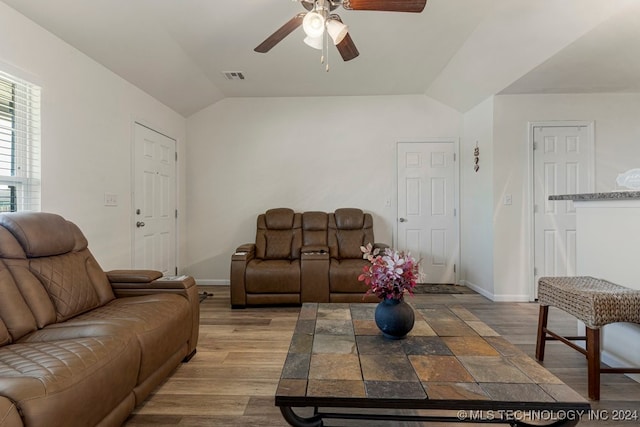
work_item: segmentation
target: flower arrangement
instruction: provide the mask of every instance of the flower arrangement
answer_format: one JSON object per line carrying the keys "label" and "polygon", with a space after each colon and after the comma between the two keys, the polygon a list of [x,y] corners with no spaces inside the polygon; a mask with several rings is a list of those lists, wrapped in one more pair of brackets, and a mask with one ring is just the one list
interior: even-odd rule
{"label": "flower arrangement", "polygon": [[362,245],[363,259],[369,260],[371,264],[363,267],[363,273],[359,275],[358,280],[364,282],[369,288],[366,294],[374,294],[383,299],[402,299],[405,293],[412,295],[419,276],[418,262],[408,253],[387,248],[381,253],[378,248],[374,249],[370,243],[366,247]]}

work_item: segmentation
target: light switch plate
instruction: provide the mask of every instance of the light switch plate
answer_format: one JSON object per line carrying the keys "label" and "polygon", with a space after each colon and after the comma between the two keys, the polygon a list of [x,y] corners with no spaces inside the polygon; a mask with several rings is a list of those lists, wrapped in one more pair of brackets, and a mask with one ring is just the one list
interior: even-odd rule
{"label": "light switch plate", "polygon": [[105,193],[104,196],[104,205],[107,206],[118,206],[118,195],[113,193]]}

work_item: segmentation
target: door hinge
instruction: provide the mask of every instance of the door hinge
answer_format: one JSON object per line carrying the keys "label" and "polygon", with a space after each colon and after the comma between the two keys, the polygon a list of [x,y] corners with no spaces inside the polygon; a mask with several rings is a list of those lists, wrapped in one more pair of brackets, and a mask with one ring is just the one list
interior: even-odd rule
{"label": "door hinge", "polygon": [[533,271],[534,269],[534,276],[537,276],[538,275],[537,268],[538,267],[534,267]]}
{"label": "door hinge", "polygon": [[175,218],[178,218],[178,211],[179,210],[175,209]]}
{"label": "door hinge", "polygon": [[538,205],[536,204],[534,204],[534,213],[538,213]]}
{"label": "door hinge", "polygon": [[178,154],[176,150],[175,155],[175,160],[177,163],[178,159]]}
{"label": "door hinge", "polygon": [[453,161],[455,162],[457,157],[456,153],[453,153]]}
{"label": "door hinge", "polygon": [[457,209],[454,208],[453,211],[453,216],[456,217],[457,215]]}
{"label": "door hinge", "polygon": [[538,144],[535,140],[533,143],[533,149],[534,151],[537,150],[538,146]]}
{"label": "door hinge", "polygon": [[178,273],[178,269],[176,265],[174,272],[175,271],[174,275],[175,274],[177,277]]}
{"label": "door hinge", "polygon": [[456,273],[456,264],[454,264],[453,267],[453,272]]}

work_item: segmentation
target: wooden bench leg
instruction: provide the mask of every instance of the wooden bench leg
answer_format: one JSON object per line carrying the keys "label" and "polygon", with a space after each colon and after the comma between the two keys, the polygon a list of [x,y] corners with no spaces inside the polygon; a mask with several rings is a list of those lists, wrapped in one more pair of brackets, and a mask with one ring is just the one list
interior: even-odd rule
{"label": "wooden bench leg", "polygon": [[540,361],[544,360],[545,347],[546,341],[546,330],[548,318],[548,314],[549,306],[540,305],[539,312],[539,316],[537,333],[536,348],[536,359]]}
{"label": "wooden bench leg", "polygon": [[588,395],[590,399],[596,400],[600,400],[600,329],[592,329],[586,326],[586,345],[588,369]]}

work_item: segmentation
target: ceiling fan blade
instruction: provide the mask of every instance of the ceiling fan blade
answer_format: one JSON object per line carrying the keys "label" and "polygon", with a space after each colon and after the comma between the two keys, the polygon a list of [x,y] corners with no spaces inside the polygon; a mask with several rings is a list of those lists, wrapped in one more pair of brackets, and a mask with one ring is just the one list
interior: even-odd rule
{"label": "ceiling fan blade", "polygon": [[344,61],[348,61],[353,59],[360,55],[350,35],[348,33],[341,42],[336,46]]}
{"label": "ceiling fan blade", "polygon": [[428,0],[343,0],[343,8],[349,10],[362,10],[381,11],[404,12],[409,12],[418,13],[422,12]]}
{"label": "ceiling fan blade", "polygon": [[282,26],[266,39],[258,46],[253,50],[260,53],[266,53],[293,31],[301,25],[306,12],[299,14],[295,16]]}

